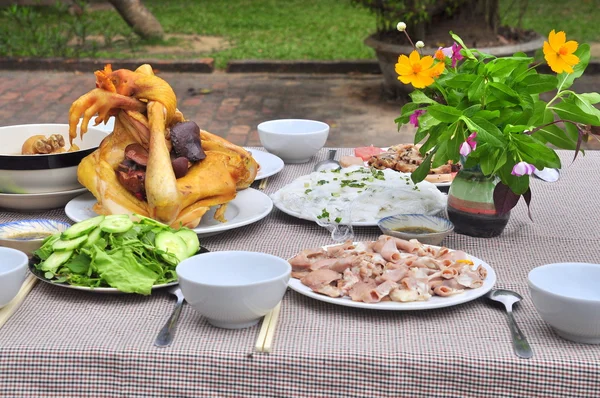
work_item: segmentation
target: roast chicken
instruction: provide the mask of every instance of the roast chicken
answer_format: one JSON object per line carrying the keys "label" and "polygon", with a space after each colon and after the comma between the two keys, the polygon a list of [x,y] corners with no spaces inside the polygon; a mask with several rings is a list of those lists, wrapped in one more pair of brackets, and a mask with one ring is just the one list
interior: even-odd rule
{"label": "roast chicken", "polygon": [[[150,65],[143,65],[134,71],[122,69],[113,71],[108,64],[103,71],[96,71],[96,88],[77,99],[72,105],[69,113],[70,141],[76,138],[79,119],[83,118],[80,131],[81,137],[86,133],[88,124],[93,116],[95,125],[106,123],[111,116],[115,117],[114,130],[102,141],[97,150],[82,160],[78,168],[78,180],[98,199],[94,209],[98,214],[137,214],[154,219],[174,227],[184,226],[194,228],[211,207],[216,206],[215,219],[223,222],[227,203],[234,199],[237,191],[248,187],[255,179],[258,166],[250,153],[220,137],[198,128],[193,122],[187,121],[178,109],[175,93],[168,83],[154,74]],[[184,136],[177,133],[185,129]]]}

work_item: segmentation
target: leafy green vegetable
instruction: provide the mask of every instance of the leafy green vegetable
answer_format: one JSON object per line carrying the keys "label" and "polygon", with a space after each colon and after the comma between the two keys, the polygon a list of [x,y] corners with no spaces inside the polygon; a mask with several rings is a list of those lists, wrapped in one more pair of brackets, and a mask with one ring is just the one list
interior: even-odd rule
{"label": "leafy green vegetable", "polygon": [[[111,233],[102,231],[97,239],[88,240],[83,246],[75,250],[69,258],[60,262],[56,269],[49,270],[44,264],[53,253],[53,244],[61,239],[61,235],[57,234],[46,238],[41,247],[34,254],[40,261],[34,267],[45,272],[45,277],[55,282],[65,282],[72,285],[94,288],[101,287],[112,287],[124,292],[148,295],[154,285],[169,283],[177,280],[175,269],[178,261],[172,254],[159,249],[155,244],[155,237],[161,232],[174,230],[168,226],[149,219],[144,219],[134,223],[132,228],[123,233]],[[163,255],[171,259],[171,263],[165,260]]]}

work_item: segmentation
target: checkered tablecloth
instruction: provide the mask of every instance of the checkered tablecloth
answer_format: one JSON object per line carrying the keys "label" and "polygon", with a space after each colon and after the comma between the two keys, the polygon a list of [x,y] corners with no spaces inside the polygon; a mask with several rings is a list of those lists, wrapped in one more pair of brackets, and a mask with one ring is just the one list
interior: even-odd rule
{"label": "checkered tablecloth", "polygon": [[[533,348],[534,357],[528,360],[517,358],[513,353],[504,311],[482,299],[445,309],[403,312],[363,310],[328,304],[288,291],[283,302],[272,354],[252,353],[259,327],[240,330],[225,330],[212,327],[189,306],[185,306],[174,343],[170,348],[155,348],[153,341],[175,304],[166,292],[157,292],[150,297],[89,293],[38,283],[17,313],[0,330],[0,396],[7,397],[283,397],[600,397],[600,346],[578,344],[561,339],[541,319],[532,304],[526,283],[528,271],[545,263],[565,261],[599,262],[600,258],[598,202],[600,195],[600,153],[591,151],[571,164],[572,153],[560,152],[564,167],[557,183],[532,182],[532,223],[522,202],[513,211],[507,228],[499,238],[481,239],[453,234],[444,243],[449,247],[465,251],[488,262],[498,273],[497,287],[512,289],[524,296],[514,315]],[[236,249],[265,252],[288,258],[304,248],[333,243],[328,231],[309,221],[298,220],[275,209],[267,218],[254,224],[201,240],[210,251]],[[326,157],[323,149],[311,164],[287,165],[282,172],[270,178],[265,192],[272,193],[296,177],[308,173],[316,162]],[[0,211],[0,222],[35,217],[67,219],[60,208],[37,215]],[[375,239],[380,233],[377,228],[355,228],[357,240]]]}

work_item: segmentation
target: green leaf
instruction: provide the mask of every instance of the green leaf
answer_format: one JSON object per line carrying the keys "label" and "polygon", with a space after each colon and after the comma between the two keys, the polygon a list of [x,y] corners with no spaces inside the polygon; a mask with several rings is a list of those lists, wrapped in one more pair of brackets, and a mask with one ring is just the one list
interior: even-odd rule
{"label": "green leaf", "polygon": [[600,93],[581,93],[576,95],[578,95],[578,96],[592,105],[600,102]]}
{"label": "green leaf", "polygon": [[520,157],[525,161],[534,165],[539,169],[546,167],[560,168],[560,160],[555,151],[540,142],[530,135],[522,134],[516,134],[511,137],[513,137],[512,141],[519,152]]}
{"label": "green leaf", "polygon": [[557,88],[558,81],[557,77],[553,75],[539,74],[536,74],[525,77],[522,81],[522,87],[518,90],[529,94],[535,94],[542,93],[553,90]]}
{"label": "green leaf", "polygon": [[499,155],[500,149],[496,149],[496,150],[486,156],[484,156],[480,157],[480,165],[482,172],[486,175],[491,175],[496,167],[496,157],[498,153]]}
{"label": "green leaf", "polygon": [[422,91],[418,90],[415,90],[409,94],[410,98],[411,98],[412,102],[419,104],[437,104],[437,102],[430,98],[425,95]]}
{"label": "green leaf", "polygon": [[503,137],[502,133],[497,126],[486,120],[481,118],[472,118],[472,119],[462,116],[461,118],[468,126],[469,130],[477,132],[477,139],[480,139],[484,142],[486,142],[493,146],[497,147],[501,147],[506,144],[498,137]]}
{"label": "green leaf", "polygon": [[504,128],[504,133],[521,133],[529,128],[527,125],[517,125],[507,124]]}
{"label": "green leaf", "polygon": [[411,173],[411,180],[415,183],[422,182],[429,173],[431,165],[431,160],[435,152],[435,148],[425,157],[421,164],[416,170]]}
{"label": "green leaf", "polygon": [[501,100],[508,101],[514,103],[519,103],[519,94],[514,90],[506,85],[502,83],[495,82],[491,82],[487,86],[490,92],[497,98]]}
{"label": "green leaf", "polygon": [[445,82],[445,85],[452,88],[462,89],[466,89],[470,87],[472,83],[476,80],[478,76],[470,74],[459,74]]}
{"label": "green leaf", "polygon": [[570,100],[565,99],[561,102],[549,108],[553,110],[557,113],[559,117],[565,120],[570,120],[576,122],[587,124],[596,125],[600,125],[600,119],[595,115],[587,113],[586,111],[576,104],[568,101]]}
{"label": "green leaf", "polygon": [[477,112],[481,110],[482,105],[478,104],[470,106],[467,108],[463,109],[463,115],[470,117],[474,116]]}
{"label": "green leaf", "polygon": [[[437,125],[441,123],[440,121],[435,118],[428,112],[424,113],[419,116],[419,127],[420,131],[421,129],[428,130]],[[429,108],[426,109],[429,110]]]}
{"label": "green leaf", "polygon": [[534,137],[539,139],[544,142],[548,142],[551,144],[563,149],[574,150],[576,147],[576,141],[573,141],[570,137],[566,135],[564,131],[557,126],[553,124],[553,125],[546,126],[532,134]]}
{"label": "green leaf", "polygon": [[468,99],[473,102],[480,100],[484,93],[485,87],[485,80],[483,76],[478,76],[473,82],[468,89],[467,93],[468,95]]}
{"label": "green leaf", "polygon": [[515,163],[507,161],[498,171],[498,174],[504,184],[510,187],[511,191],[517,195],[521,195],[526,192],[529,188],[529,176],[527,175],[519,177],[511,174],[513,168]]}
{"label": "green leaf", "polygon": [[450,35],[457,43],[461,45],[462,49],[461,51],[464,51],[466,57],[470,59],[476,59],[476,58],[471,50],[467,48],[461,38],[457,35],[450,31]]}
{"label": "green leaf", "polygon": [[401,108],[401,115],[397,118],[395,119],[395,123],[398,124],[398,129],[403,124],[404,124],[408,123],[410,116],[414,111],[420,107],[420,105],[416,103],[412,102],[410,102],[406,104]]}
{"label": "green leaf", "polygon": [[500,117],[500,111],[498,110],[491,111],[489,110],[479,110],[473,115],[476,117],[483,118],[481,119],[491,120]]}
{"label": "green leaf", "polygon": [[590,46],[586,43],[579,45],[578,49],[573,53],[580,58],[580,62],[573,67],[574,72],[569,74],[565,72],[558,75],[558,86],[562,88],[563,90],[569,88],[573,84],[574,80],[582,75],[590,61]]}
{"label": "green leaf", "polygon": [[452,123],[458,120],[462,116],[462,112],[453,107],[449,106],[441,105],[432,105],[427,108],[428,113],[436,119],[442,122],[448,123]]}
{"label": "green leaf", "polygon": [[595,115],[600,121],[600,110],[595,107],[588,99],[588,97],[584,97],[579,94],[574,93],[575,100],[574,101],[575,105],[579,107],[585,112],[591,115]]}

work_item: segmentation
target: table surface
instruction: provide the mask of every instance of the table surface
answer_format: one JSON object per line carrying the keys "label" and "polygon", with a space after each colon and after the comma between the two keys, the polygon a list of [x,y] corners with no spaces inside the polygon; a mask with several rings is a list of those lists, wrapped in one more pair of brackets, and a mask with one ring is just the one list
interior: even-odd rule
{"label": "table surface", "polygon": [[[527,274],[532,268],[548,263],[566,261],[597,262],[600,257],[598,208],[600,153],[590,151],[572,163],[572,153],[559,151],[564,167],[557,183],[532,180],[532,222],[522,201],[514,210],[502,236],[490,240],[453,234],[443,243],[450,248],[463,250],[489,263],[498,274],[497,286],[517,291],[525,298],[515,309],[515,317],[534,350],[534,357],[525,361],[514,356],[504,311],[483,299],[448,308],[424,311],[380,311],[349,308],[314,300],[289,290],[284,297],[272,354],[252,353],[260,325],[239,331],[213,328],[189,306],[185,305],[173,346],[157,349],[152,342],[173,308],[175,300],[162,290],[145,297],[134,295],[108,295],[76,291],[38,282],[19,310],[0,331],[0,396],[121,397],[247,396],[268,397],[304,396],[309,397],[372,396],[443,397],[518,397],[522,396],[559,397],[600,396],[600,346],[579,344],[560,339],[536,312],[526,285]],[[210,251],[236,249],[267,252],[287,259],[303,249],[333,243],[327,230],[311,222],[297,219],[274,209],[268,217],[254,224],[201,240]],[[308,174],[316,162],[325,158],[326,148],[305,165],[287,165],[282,172],[269,178],[265,193],[272,193],[300,175]],[[67,220],[62,208],[42,213],[30,214],[0,211],[0,222],[37,217]],[[376,227],[355,228],[356,240],[373,240],[381,234]],[[339,154],[349,154],[351,149],[341,149]]]}

